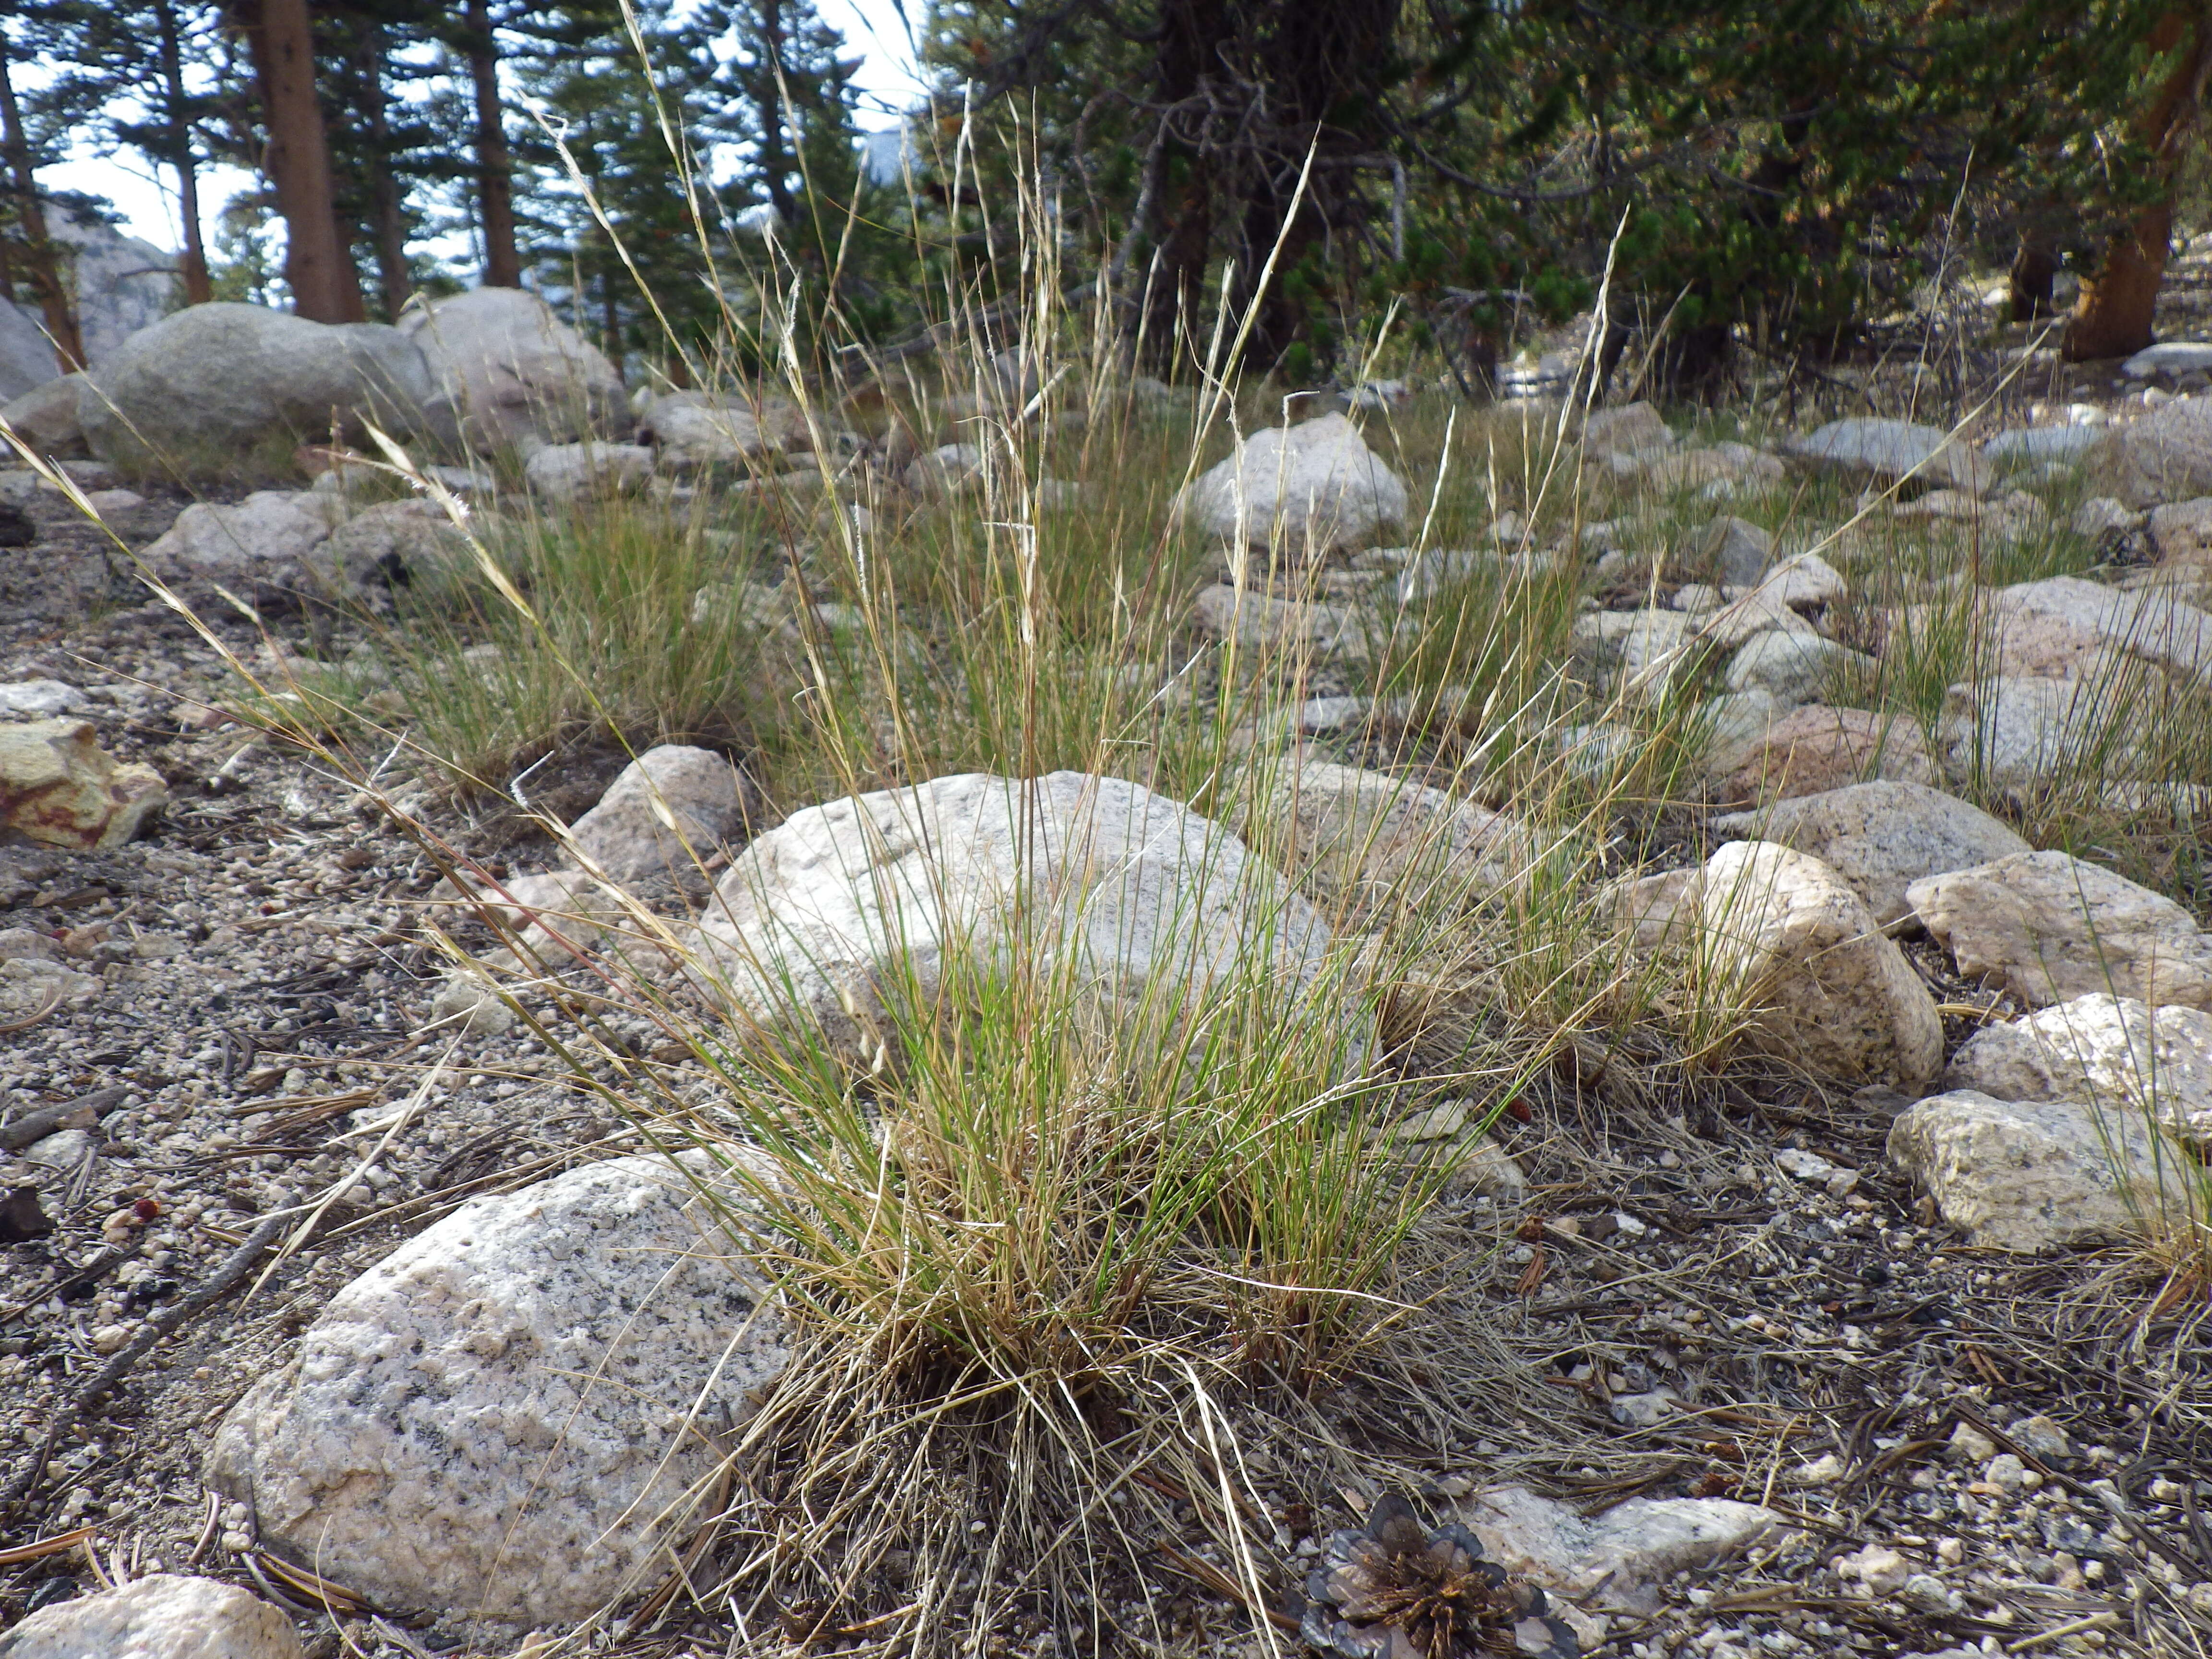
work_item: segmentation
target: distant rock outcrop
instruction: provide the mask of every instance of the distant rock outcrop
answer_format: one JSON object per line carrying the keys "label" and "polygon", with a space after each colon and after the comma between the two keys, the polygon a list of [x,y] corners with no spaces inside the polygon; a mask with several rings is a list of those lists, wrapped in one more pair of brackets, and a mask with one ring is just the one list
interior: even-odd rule
{"label": "distant rock outcrop", "polygon": [[[47,204],[49,234],[69,250],[67,276],[76,295],[78,316],[88,356],[96,367],[129,336],[158,321],[175,303],[179,284],[175,257],[102,222],[73,215],[51,203]],[[0,296],[0,403],[9,401],[59,376],[61,370],[37,305],[19,303]]]}

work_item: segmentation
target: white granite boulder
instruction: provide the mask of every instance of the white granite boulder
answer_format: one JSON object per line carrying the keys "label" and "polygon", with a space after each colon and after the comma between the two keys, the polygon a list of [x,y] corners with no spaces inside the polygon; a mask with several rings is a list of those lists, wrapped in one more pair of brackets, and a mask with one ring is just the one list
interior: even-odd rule
{"label": "white granite boulder", "polygon": [[2074,533],[2089,541],[2100,543],[2126,535],[2144,526],[2145,516],[2111,496],[2092,496],[2080,503],[2069,523]]}
{"label": "white granite boulder", "polygon": [[1571,630],[1575,650],[1589,675],[1622,694],[1650,697],[1662,695],[1679,678],[1695,672],[1704,655],[1696,647],[1698,618],[1677,611],[1645,607],[1633,611],[1597,611],[1577,617]]}
{"label": "white granite boulder", "polygon": [[[77,412],[79,395],[86,377],[81,372],[48,381],[10,399],[0,410],[0,425],[4,425],[36,452],[51,459],[84,457],[89,453]],[[12,451],[6,459],[14,460]]]}
{"label": "white granite boulder", "polygon": [[2212,615],[2155,587],[2135,592],[2115,589],[2077,577],[2058,576],[1998,588],[1990,597],[1994,611],[2057,617],[2103,639],[2109,646],[2185,675],[2201,676],[2212,670]]}
{"label": "white granite boulder", "polygon": [[1365,661],[1372,658],[1392,634],[1391,625],[1357,607],[1321,601],[1279,598],[1254,588],[1217,583],[1200,590],[1192,606],[1192,623],[1218,640],[1231,640],[1261,651],[1297,656],[1308,653],[1347,661]]}
{"label": "white granite boulder", "polygon": [[1811,634],[1818,631],[1804,613],[1819,610],[1843,598],[1849,589],[1844,576],[1819,555],[1808,552],[1797,555],[1771,567],[1753,588],[1705,615],[1698,623],[1698,636],[1722,649],[1733,649],[1763,631],[1776,629]]}
{"label": "white granite boulder", "polygon": [[1026,783],[988,774],[962,774],[811,807],[752,841],[720,882],[702,923],[701,975],[744,1018],[764,1025],[807,1020],[838,1052],[866,1060],[897,1039],[895,1018],[922,1018],[981,973],[1023,962],[1069,974],[1073,993],[1106,1021],[1183,1030],[1206,1014],[1207,993],[1262,973],[1297,995],[1321,972],[1330,933],[1311,907],[1224,828],[1173,800],[1120,779],[1060,771]]}
{"label": "white granite boulder", "polygon": [[[2138,678],[2148,665],[2114,647],[2098,628],[2054,612],[2005,608],[1993,603],[1965,618],[1978,630],[1972,642],[1971,673],[1978,679],[2027,678],[2095,681],[2110,684],[2133,672]],[[1931,628],[1941,628],[1942,608],[1921,608],[1908,627],[1911,635],[1926,639]]]}
{"label": "white granite boulder", "polygon": [[610,929],[618,927],[632,914],[617,892],[579,870],[567,869],[511,877],[495,885],[465,888],[465,898],[453,902],[485,908],[519,934],[518,944],[523,950],[554,957],[570,946],[586,950],[597,944]]}
{"label": "white granite boulder", "polygon": [[466,537],[437,502],[425,498],[374,503],[350,514],[309,552],[304,562],[320,586],[335,590],[370,583],[404,586],[456,576],[475,569],[475,558]]}
{"label": "white granite boulder", "polygon": [[1627,459],[1630,472],[1640,472],[1644,482],[1661,493],[1697,489],[1709,498],[1722,498],[1762,489],[1781,483],[1787,473],[1780,458],[1742,443],[1723,441],[1714,446],[1677,449],[1663,455],[1627,458],[1616,455],[1608,459],[1617,469]]}
{"label": "white granite boulder", "polygon": [[656,447],[663,468],[688,471],[713,466],[736,467],[780,447],[766,433],[752,410],[737,403],[696,392],[679,391],[659,395],[647,406],[642,424],[644,437]]}
{"label": "white granite boulder", "polygon": [[170,529],[145,550],[143,557],[160,572],[222,580],[242,580],[283,562],[300,561],[331,535],[336,508],[331,499],[309,491],[258,491],[236,504],[194,503],[185,507]]}
{"label": "white granite boulder", "polygon": [[1639,877],[1622,878],[1599,889],[1595,908],[1634,950],[1647,951],[1689,944],[1697,935],[1704,876],[1703,866],[1692,866]]}
{"label": "white granite boulder", "polygon": [[1331,414],[1289,428],[1268,428],[1243,440],[1236,453],[1198,478],[1176,498],[1175,514],[1221,540],[1266,547],[1279,535],[1291,555],[1319,554],[1364,543],[1382,525],[1402,523],[1408,508],[1404,483],[1364,442],[1358,428],[1342,415]]}
{"label": "white granite boulder", "polygon": [[627,414],[623,382],[612,363],[583,336],[557,317],[544,299],[524,290],[488,286],[409,306],[398,327],[419,350],[431,379],[451,404],[463,439],[481,453],[585,440],[622,424]]}
{"label": "white granite boulder", "polygon": [[2138,664],[2130,673],[2066,678],[2002,675],[1963,683],[1946,689],[1947,759],[1954,773],[1997,787],[2027,792],[2057,780],[2099,780],[2141,775],[2143,734],[2134,715],[2144,688],[2140,682],[2155,672]]}
{"label": "white granite boulder", "polygon": [[1905,780],[1933,787],[1939,775],[1919,723],[1905,714],[1808,703],[1776,716],[1755,736],[1717,751],[1711,763],[1720,799],[1725,802],[1760,804],[1828,792],[1868,780]]}
{"label": "white granite boulder", "polygon": [[981,483],[984,476],[985,455],[981,447],[972,443],[951,443],[925,453],[908,464],[904,475],[907,486],[917,495],[933,499],[951,496]]}
{"label": "white granite boulder", "polygon": [[2170,401],[2140,420],[2112,426],[2089,458],[2105,468],[2112,494],[2128,506],[2137,508],[2212,494],[2212,400],[2191,398]]}
{"label": "white granite boulder", "polygon": [[402,331],[380,324],[326,325],[252,304],[216,302],[185,307],[130,337],[80,386],[76,418],[94,455],[108,461],[163,459],[198,463],[276,441],[328,442],[332,428],[357,440],[370,422],[395,436],[448,434],[452,417],[421,351]]}
{"label": "white granite boulder", "polygon": [[0,683],[0,719],[52,719],[82,710],[88,702],[82,692],[69,684],[47,678]]}
{"label": "white granite boulder", "polygon": [[1591,1517],[1571,1505],[1516,1486],[1485,1491],[1460,1504],[1459,1514],[1481,1540],[1487,1556],[1508,1572],[1533,1578],[1586,1613],[1620,1613],[1650,1615],[1660,1607],[1662,1588],[1674,1574],[1715,1566],[1780,1531],[1781,1517],[1759,1505],[1724,1498],[1632,1498]]}
{"label": "white granite boulder", "polygon": [[[106,365],[131,337],[161,321],[182,302],[180,276],[173,251],[128,234],[82,198],[73,206],[68,191],[55,191],[44,200],[46,230],[58,257],[88,362],[95,370]],[[24,284],[0,294],[0,400],[17,398],[35,388],[55,384],[59,368],[40,303]]]}
{"label": "white granite boulder", "polygon": [[2212,343],[2182,340],[2160,341],[2129,356],[2121,363],[2122,373],[2133,379],[2175,378],[2212,371]]}
{"label": "white granite boulder", "polygon": [[290,1619],[281,1609],[235,1586],[209,1578],[155,1572],[100,1593],[81,1596],[40,1610],[0,1635],[0,1659],[298,1659],[302,1650]]}
{"label": "white granite boulder", "polygon": [[1741,519],[1726,514],[1711,521],[1696,539],[1691,567],[1701,580],[1709,578],[1724,587],[1752,588],[1761,580],[1774,554],[1775,540],[1771,533]]}
{"label": "white granite boulder", "polygon": [[680,872],[743,841],[747,822],[760,811],[759,794],[744,772],[720,754],[689,745],[665,744],[647,750],[625,768],[592,809],[575,820],[564,848],[617,882],[635,880],[652,874]]}
{"label": "white granite boulder", "polygon": [[1698,949],[1706,982],[1749,1016],[1742,1040],[1747,1047],[1831,1078],[1880,1085],[1916,1095],[1936,1079],[1942,1060],[1942,1030],[1931,995],[1856,892],[1833,869],[1808,854],[1766,842],[1735,842],[1723,846],[1707,861],[1698,886]]}
{"label": "white granite boulder", "polygon": [[1905,890],[1915,880],[2033,850],[2014,830],[1970,805],[1918,782],[1886,779],[1785,799],[1762,809],[1718,817],[1711,826],[1719,836],[1781,843],[1818,858],[1844,878],[1885,926],[1912,915]]}
{"label": "white granite boulder", "polygon": [[1285,840],[1280,849],[1292,872],[1316,872],[1334,884],[1366,884],[1467,902],[1482,897],[1524,874],[1534,848],[1526,828],[1505,815],[1401,777],[1321,761],[1284,766],[1261,805],[1261,811]]}
{"label": "white granite boulder", "polygon": [[1851,417],[1833,422],[1784,445],[1784,454],[1806,470],[1881,485],[1909,481],[1924,489],[1951,488],[1982,494],[1990,484],[1991,470],[1974,446],[1935,427],[1889,418]]}
{"label": "white granite boulder", "polygon": [[1763,690],[1782,705],[1795,706],[1818,700],[1825,690],[1851,671],[1873,671],[1874,659],[1820,635],[1777,629],[1758,632],[1736,650],[1725,670],[1725,683],[1731,691]]}
{"label": "white granite boulder", "polygon": [[1983,978],[2035,1008],[2104,992],[2156,1005],[2176,1004],[2212,1010],[2212,943],[2180,904],[2109,871],[2057,851],[2017,854],[1978,866],[1928,877],[1909,886],[1906,898],[1930,933],[1950,951],[1962,975]]}
{"label": "white granite boulder", "polygon": [[1948,1092],[1920,1101],[1894,1121],[1887,1141],[1888,1158],[1932,1197],[1942,1218],[1975,1245],[2024,1253],[2105,1239],[2134,1231],[2161,1209],[2161,1181],[2173,1188],[2182,1153],[2173,1147],[2159,1148],[2138,1117],[2067,1102],[2004,1102],[1970,1090]]}
{"label": "white granite boulder", "polygon": [[2148,515],[2148,530],[2152,546],[2161,562],[2180,562],[2201,559],[2212,552],[2212,497],[2200,497],[2154,507]]}
{"label": "white granite boulder", "polygon": [[1676,438],[1657,410],[1646,400],[1628,404],[1591,411],[1583,422],[1578,437],[1584,452],[1594,459],[1614,456],[1651,457],[1671,451]]}
{"label": "white granite boulder", "polygon": [[[476,1200],[416,1237],[337,1294],[304,1334],[292,1360],[259,1382],[225,1417],[208,1459],[209,1483],[251,1505],[262,1543],[392,1608],[517,1624],[572,1623],[631,1587],[685,1512],[684,1495],[719,1464],[720,1434],[744,1419],[789,1360],[784,1327],[769,1286],[693,1184],[711,1173],[637,1156],[590,1164],[501,1196]],[[712,1177],[726,1205],[742,1207],[747,1194],[728,1177]]]}
{"label": "white granite boulder", "polygon": [[2014,1101],[2075,1101],[2154,1121],[2172,1134],[2200,1146],[2212,1138],[2212,1014],[2184,1006],[2154,1008],[2135,999],[2100,993],[2050,1006],[2016,1021],[1990,1024],[1975,1034],[1954,1055],[1945,1073],[1945,1085]]}
{"label": "white granite boulder", "polygon": [[641,488],[653,474],[654,453],[645,446],[594,441],[545,445],[533,450],[523,466],[526,478],[533,491],[552,501],[567,504],[593,496],[628,493]]}
{"label": "white granite boulder", "polygon": [[2078,464],[2103,437],[2102,428],[2086,424],[2012,429],[1997,434],[1981,444],[1983,457],[2003,468],[2056,465],[2070,466]]}
{"label": "white granite boulder", "polygon": [[1729,691],[1704,701],[1698,708],[1693,734],[1698,740],[1698,765],[1710,776],[1723,776],[1734,772],[1759,750],[1774,727],[1791,712],[1794,706],[1765,690]]}

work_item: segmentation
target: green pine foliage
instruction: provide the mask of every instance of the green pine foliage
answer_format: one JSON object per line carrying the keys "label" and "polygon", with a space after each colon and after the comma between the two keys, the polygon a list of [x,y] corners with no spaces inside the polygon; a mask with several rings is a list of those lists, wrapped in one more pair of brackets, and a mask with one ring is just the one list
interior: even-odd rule
{"label": "green pine foliage", "polygon": [[[1826,355],[1848,346],[1863,319],[1893,310],[1967,234],[2001,263],[2024,224],[2057,220],[2063,248],[2085,263],[2116,222],[2139,206],[2155,174],[2128,123],[2166,68],[2142,44],[2166,7],[2151,0],[2009,0],[1974,7],[1930,7],[1893,0],[1633,0],[1599,8],[1565,0],[1401,5],[1359,0],[1127,0],[1044,14],[994,0],[939,7],[931,51],[947,72],[1012,104],[1079,190],[1069,196],[1099,256],[1186,296],[1240,289],[1281,235],[1277,277],[1253,337],[1261,364],[1304,381],[1340,366],[1346,342],[1394,301],[1423,333],[1483,364],[1511,325],[1588,306],[1597,273],[1613,262],[1617,319],[1668,323],[1669,365],[1684,381],[1712,375],[1742,329],[1779,346]],[[1300,211],[1285,215],[1286,185],[1305,170]]]}

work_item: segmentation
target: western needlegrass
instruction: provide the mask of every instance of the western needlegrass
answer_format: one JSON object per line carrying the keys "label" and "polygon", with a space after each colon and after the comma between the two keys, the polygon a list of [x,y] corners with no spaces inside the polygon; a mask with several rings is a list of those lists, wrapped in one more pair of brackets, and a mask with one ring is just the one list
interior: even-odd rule
{"label": "western needlegrass", "polygon": [[[1459,407],[1441,395],[1362,417],[1368,441],[1412,489],[1401,544],[1323,557],[1286,542],[1224,551],[1171,510],[1184,484],[1296,402],[1229,372],[1249,318],[1188,319],[1172,392],[1137,376],[1109,304],[1061,283],[1053,217],[1031,179],[1000,222],[1028,258],[1018,305],[945,280],[940,348],[883,364],[787,330],[765,384],[690,366],[707,391],[787,401],[814,441],[813,471],[771,461],[570,503],[465,507],[395,445],[354,463],[447,508],[456,552],[441,572],[384,595],[319,600],[317,644],[232,658],[241,712],[377,799],[463,887],[494,880],[440,804],[530,803],[533,769],[574,750],[698,742],[739,757],[776,820],[825,801],[977,770],[1024,780],[1065,769],[1130,781],[1189,806],[1291,883],[1215,975],[1156,973],[1136,1003],[1109,1000],[1047,927],[988,931],[950,913],[931,976],[881,940],[876,1044],[857,1058],[807,1017],[742,1012],[690,916],[648,895],[617,896],[617,950],[495,926],[505,951],[436,936],[661,1148],[726,1171],[729,1243],[775,1273],[802,1353],[671,1528],[693,1567],[653,1590],[797,1641],[978,1652],[1021,1631],[1098,1632],[1139,1607],[1145,1640],[1168,1641],[1156,1523],[1194,1515],[1263,1644],[1273,1641],[1252,1437],[1261,1429],[1346,1480],[1373,1462],[1343,1425],[1542,1412],[1464,1297],[1482,1250],[1459,1198],[1485,1127],[1548,1075],[1650,1084],[1727,1068],[1756,988],[1686,945],[1638,950],[1614,910],[1614,883],[1703,858],[1726,656],[1692,647],[1651,677],[1617,672],[1577,623],[1598,607],[1669,589],[1715,514],[1735,513],[1836,566],[1849,584],[1828,631],[1871,654],[1827,688],[1834,701],[1913,719],[1956,766],[1949,785],[2047,845],[2124,848],[2128,871],[2171,890],[2197,879],[2190,792],[2212,787],[2204,693],[2115,654],[2083,683],[2066,760],[2025,789],[1958,727],[1960,687],[1999,666],[2002,637],[1978,588],[2096,568],[2105,554],[2052,514],[2025,536],[1893,519],[1838,484],[1791,477],[1726,495],[1618,477],[1574,441],[1579,410]],[[837,446],[843,428],[975,445],[973,473],[917,489]],[[1321,856],[1300,792],[1316,761],[1383,775]],[[732,340],[795,310],[771,247],[727,299]],[[1200,625],[1194,602],[1210,587],[1305,610],[1252,631]],[[1273,943],[1310,903],[1330,940],[1309,977],[1285,979]],[[649,1065],[603,1026],[605,1010],[650,1022],[677,1060]],[[1042,876],[1020,867],[1011,885],[1024,915],[1052,913]],[[1387,328],[1363,344],[1370,369],[1419,361]],[[1416,1140],[1403,1123],[1442,1107],[1464,1127]]]}

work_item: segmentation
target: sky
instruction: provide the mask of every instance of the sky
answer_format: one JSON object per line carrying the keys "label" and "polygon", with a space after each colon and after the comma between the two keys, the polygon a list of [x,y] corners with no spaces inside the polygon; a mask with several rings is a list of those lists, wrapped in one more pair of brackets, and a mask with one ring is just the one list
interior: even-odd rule
{"label": "sky", "polygon": [[[923,84],[915,70],[909,34],[902,21],[898,0],[815,0],[823,19],[843,33],[849,52],[863,59],[854,82],[861,94],[858,125],[864,133],[895,126],[895,115],[917,102]],[[166,250],[182,246],[172,177],[155,174],[129,152],[109,159],[85,153],[40,171],[40,180],[49,190],[82,191],[107,199],[121,214],[130,234]],[[233,167],[204,169],[200,179],[204,234],[211,236],[222,209],[232,198],[253,185],[254,175]],[[906,12],[919,27],[928,0],[907,0]]]}

